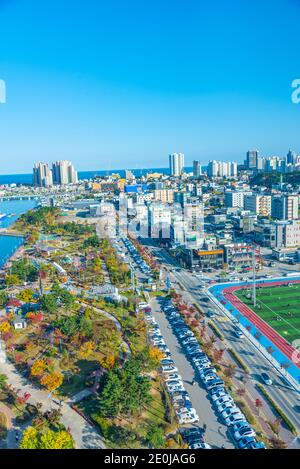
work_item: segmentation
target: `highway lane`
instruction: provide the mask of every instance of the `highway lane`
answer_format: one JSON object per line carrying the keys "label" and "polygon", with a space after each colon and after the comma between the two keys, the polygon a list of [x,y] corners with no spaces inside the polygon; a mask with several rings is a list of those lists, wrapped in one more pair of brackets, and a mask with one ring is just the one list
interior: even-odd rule
{"label": "highway lane", "polygon": [[[274,384],[270,386],[264,385],[270,395],[273,399],[282,409],[294,424],[300,434],[300,397],[299,393],[283,383],[280,374],[251,342],[247,338],[241,339],[234,338],[233,329],[234,325],[228,320],[226,321],[217,321],[216,323],[223,334],[227,342],[241,357],[250,370],[250,378],[254,384],[261,383],[260,378],[260,374],[264,371],[268,373],[272,379]],[[205,295],[202,282],[192,274],[182,270],[179,272],[175,271],[170,274],[171,279],[176,279],[186,290],[191,295],[191,299],[197,302],[201,307],[205,313],[210,309],[217,309],[213,303],[208,303],[201,302],[201,297]],[[155,247],[154,250],[164,262],[165,266],[176,266],[177,264],[166,251]]]}

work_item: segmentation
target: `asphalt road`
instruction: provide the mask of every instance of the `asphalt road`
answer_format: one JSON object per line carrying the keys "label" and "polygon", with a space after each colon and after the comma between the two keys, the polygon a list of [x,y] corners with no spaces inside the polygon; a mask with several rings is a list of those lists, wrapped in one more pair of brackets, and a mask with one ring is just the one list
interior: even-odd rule
{"label": "asphalt road", "polygon": [[153,314],[159,325],[162,334],[171,354],[179,373],[182,377],[186,389],[190,396],[191,401],[199,416],[199,424],[202,428],[205,423],[207,426],[205,437],[205,441],[213,447],[218,449],[224,445],[227,448],[233,448],[234,446],[231,441],[228,429],[218,418],[214,411],[206,390],[202,386],[199,379],[192,385],[195,374],[194,370],[187,358],[176,337],[166,316],[161,310],[160,305],[157,299],[152,299],[151,304]]}

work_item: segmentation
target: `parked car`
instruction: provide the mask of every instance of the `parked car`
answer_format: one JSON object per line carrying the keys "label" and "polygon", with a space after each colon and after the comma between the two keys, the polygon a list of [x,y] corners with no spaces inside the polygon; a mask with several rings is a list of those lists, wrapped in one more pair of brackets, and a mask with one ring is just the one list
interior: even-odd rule
{"label": "parked car", "polygon": [[248,444],[245,449],[266,449],[266,447],[264,443],[263,442],[253,441],[249,443]]}
{"label": "parked car", "polygon": [[263,372],[261,375],[261,378],[265,384],[270,385],[274,384],[273,383],[269,375],[268,374]]}
{"label": "parked car", "polygon": [[241,413],[236,413],[238,414],[233,414],[228,416],[224,421],[227,426],[231,426],[237,424],[238,422],[245,421],[245,416]]}
{"label": "parked car", "polygon": [[206,443],[198,442],[200,443],[197,443],[189,445],[189,448],[195,450],[200,449],[198,450],[205,449],[212,449],[210,445]]}
{"label": "parked car", "polygon": [[224,420],[230,416],[241,413],[241,410],[235,405],[232,407],[228,408],[221,412],[221,415]]}
{"label": "parked car", "polygon": [[243,437],[245,438],[241,438],[238,442],[238,445],[240,449],[242,449],[247,448],[249,444],[254,443],[256,441],[255,438],[251,437]]}
{"label": "parked car", "polygon": [[175,366],[171,365],[163,365],[162,367],[162,371],[165,373],[173,373],[178,372],[178,370]]}
{"label": "parked car", "polygon": [[234,438],[238,441],[245,437],[254,437],[256,436],[256,432],[249,426],[248,427],[244,427],[242,428],[238,431],[234,432]]}
{"label": "parked car", "polygon": [[219,387],[224,385],[224,381],[222,380],[218,377],[217,376],[215,380],[205,384],[206,389],[209,391],[213,389],[215,387]]}
{"label": "parked car", "polygon": [[211,396],[213,401],[216,401],[222,397],[227,396],[228,396],[228,394],[225,389],[220,389],[222,390],[216,390],[216,392]]}

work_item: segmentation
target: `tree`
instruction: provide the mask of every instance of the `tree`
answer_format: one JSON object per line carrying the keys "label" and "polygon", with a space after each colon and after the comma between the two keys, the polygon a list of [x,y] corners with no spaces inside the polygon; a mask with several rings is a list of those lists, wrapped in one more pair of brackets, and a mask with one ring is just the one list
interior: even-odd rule
{"label": "tree", "polygon": [[39,444],[38,438],[38,434],[37,430],[33,427],[30,426],[25,429],[22,436],[19,447],[21,449],[37,449]]}
{"label": "tree", "polygon": [[37,359],[39,360],[35,360],[30,370],[31,375],[35,377],[38,376],[42,376],[45,371],[46,371],[47,367],[47,366],[46,362],[42,359]]}
{"label": "tree", "polygon": [[26,303],[30,303],[28,302],[32,301],[34,295],[34,291],[31,289],[24,289],[18,294],[18,298],[22,301]]}
{"label": "tree", "polygon": [[51,430],[49,430],[40,436],[40,448],[43,449],[73,449],[74,447],[74,441],[72,437],[67,431],[63,431],[55,432]]}
{"label": "tree", "polygon": [[7,382],[7,378],[6,375],[2,374],[0,374],[0,389],[2,389],[6,386]]}
{"label": "tree", "polygon": [[50,373],[43,376],[40,382],[44,386],[51,392],[55,390],[60,387],[63,381],[63,376],[60,374],[62,373],[54,372],[52,373]]}
{"label": "tree", "polygon": [[286,449],[287,445],[286,442],[277,437],[274,437],[269,440],[273,449]]}
{"label": "tree", "polygon": [[19,285],[20,281],[19,277],[17,275],[9,274],[8,274],[5,279],[7,287],[8,286],[12,286]]}
{"label": "tree", "polygon": [[3,321],[5,322],[0,323],[0,332],[4,334],[10,332],[11,328],[11,326],[9,322],[7,321]]}
{"label": "tree", "polygon": [[1,291],[0,294],[0,307],[2,308],[6,306],[8,302],[9,298],[7,294],[5,292]]}
{"label": "tree", "polygon": [[255,406],[257,409],[259,415],[260,410],[263,406],[263,403],[261,399],[257,398],[255,401]]}
{"label": "tree", "polygon": [[104,357],[104,358],[100,360],[100,364],[102,368],[107,369],[109,370],[113,368],[115,364],[115,356],[112,354],[110,354]]}
{"label": "tree", "polygon": [[81,347],[79,351],[79,355],[82,359],[86,359],[90,357],[93,354],[94,350],[94,343],[91,341],[84,343]]}
{"label": "tree", "polygon": [[56,296],[52,294],[46,294],[48,295],[43,295],[41,298],[40,305],[41,303],[41,308],[45,311],[49,313],[53,313],[57,312],[58,308],[58,305]]}
{"label": "tree", "polygon": [[155,364],[159,364],[161,359],[163,359],[164,355],[162,351],[155,347],[150,347],[149,352],[149,357],[154,363]]}
{"label": "tree", "polygon": [[152,424],[149,428],[146,435],[146,440],[150,446],[150,447],[155,449],[164,448],[165,446],[165,440],[163,428],[154,424]]}
{"label": "tree", "polygon": [[246,393],[245,389],[243,388],[239,388],[236,392],[236,393],[239,397],[243,397]]}
{"label": "tree", "polygon": [[74,441],[71,435],[67,431],[63,430],[56,431],[52,430],[47,430],[43,433],[38,431],[35,427],[31,426],[24,430],[20,443],[19,448],[22,449],[70,449],[74,448]]}
{"label": "tree", "polygon": [[100,398],[100,406],[104,416],[114,417],[118,415],[129,415],[141,412],[142,407],[150,403],[151,399],[150,390],[150,383],[149,378],[141,375],[142,365],[139,359],[133,358],[131,357],[124,366],[123,369],[115,368],[107,373]]}

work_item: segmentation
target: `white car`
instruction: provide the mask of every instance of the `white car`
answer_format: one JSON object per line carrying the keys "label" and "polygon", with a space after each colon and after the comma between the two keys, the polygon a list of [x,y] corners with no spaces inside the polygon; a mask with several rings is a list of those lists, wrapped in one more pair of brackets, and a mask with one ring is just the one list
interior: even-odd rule
{"label": "white car", "polygon": [[216,369],[212,367],[207,367],[209,368],[204,369],[199,373],[201,378],[201,379],[205,379],[208,376],[212,375],[216,376]]}
{"label": "white car", "polygon": [[180,425],[181,424],[195,423],[199,422],[199,418],[196,412],[192,412],[192,408],[190,411],[178,415],[178,420]]}
{"label": "white car", "polygon": [[182,381],[177,379],[176,380],[172,379],[174,380],[168,380],[166,383],[167,387],[169,388],[173,386],[177,386],[178,385],[183,386],[183,382]]}
{"label": "white car", "polygon": [[240,409],[236,406],[235,405],[229,408],[224,410],[221,414],[224,419],[225,419],[232,415],[240,413]]}
{"label": "white car", "polygon": [[204,383],[205,384],[209,384],[207,383],[215,381],[218,377],[215,373],[210,373],[212,374],[209,374],[205,376],[201,377],[201,378]]}
{"label": "white car", "polygon": [[229,416],[225,419],[225,424],[228,426],[234,425],[237,424],[237,423],[245,420],[245,416],[241,413],[237,413]]}
{"label": "white car", "polygon": [[211,363],[209,362],[203,362],[205,363],[201,363],[197,365],[197,368],[200,373],[206,369],[211,368]]}
{"label": "white car", "polygon": [[189,445],[189,449],[194,449],[192,450],[201,449],[212,449],[210,445],[206,443],[204,443],[198,442],[200,443],[196,443]]}
{"label": "white car", "polygon": [[228,401],[229,402],[226,402],[218,406],[217,405],[217,410],[220,414],[221,413],[226,410],[234,407],[236,405],[232,402]]}
{"label": "white car", "polygon": [[232,397],[231,396],[227,394],[228,395],[226,395],[215,400],[214,403],[217,406],[219,406],[227,402],[231,402],[232,403],[234,402]]}
{"label": "white car", "polygon": [[179,385],[173,385],[168,387],[169,392],[174,393],[172,392],[177,392],[184,391],[185,389],[183,385],[177,384]]}
{"label": "white car", "polygon": [[221,391],[220,391],[216,393],[211,396],[213,401],[215,402],[216,401],[222,397],[229,396],[225,390]]}

